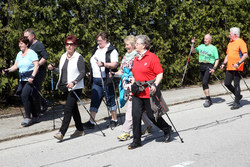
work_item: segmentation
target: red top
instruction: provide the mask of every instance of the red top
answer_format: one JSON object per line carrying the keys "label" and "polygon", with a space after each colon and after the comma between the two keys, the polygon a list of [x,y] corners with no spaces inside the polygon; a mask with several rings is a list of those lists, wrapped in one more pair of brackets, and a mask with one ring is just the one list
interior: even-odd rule
{"label": "red top", "polygon": [[[158,57],[153,53],[148,50],[147,50],[145,54],[140,61],[139,59],[138,61],[138,57],[135,57],[132,70],[133,75],[135,79],[135,81],[139,81],[142,82],[153,80],[158,74],[163,73],[163,69],[160,63],[160,61]],[[147,87],[144,91],[140,93],[137,97],[144,98],[150,98],[150,94],[149,87]]]}

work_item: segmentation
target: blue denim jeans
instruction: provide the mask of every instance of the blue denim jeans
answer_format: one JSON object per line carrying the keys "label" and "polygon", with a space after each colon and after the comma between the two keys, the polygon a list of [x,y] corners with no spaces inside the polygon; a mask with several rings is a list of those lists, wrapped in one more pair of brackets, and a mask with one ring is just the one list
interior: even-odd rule
{"label": "blue denim jeans", "polygon": [[[103,83],[101,78],[93,78],[93,82],[91,92],[91,98],[90,111],[98,112],[98,110],[102,101],[103,96],[104,97],[107,104],[109,111],[113,111],[117,110],[117,108],[115,100],[115,94],[114,89],[112,85],[110,86],[106,86],[105,83],[105,78],[103,79],[104,83]],[[105,96],[104,96],[103,85],[104,84],[105,94]]]}

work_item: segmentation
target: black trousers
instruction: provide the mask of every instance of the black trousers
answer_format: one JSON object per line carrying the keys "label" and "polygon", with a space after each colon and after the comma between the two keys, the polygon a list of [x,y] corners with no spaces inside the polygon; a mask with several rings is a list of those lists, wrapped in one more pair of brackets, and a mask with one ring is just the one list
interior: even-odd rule
{"label": "black trousers", "polygon": [[36,100],[36,96],[33,95],[37,93],[37,92],[32,86],[31,84],[26,81],[23,81],[21,82],[22,86],[22,90],[21,97],[23,104],[25,112],[25,118],[31,118],[31,114],[33,117],[37,117],[38,115],[37,113],[32,106],[34,105],[34,101]]}
{"label": "black trousers", "polygon": [[133,137],[134,142],[141,142],[141,120],[144,109],[146,109],[146,112],[149,119],[160,129],[164,131],[164,132],[168,130],[169,126],[163,118],[161,117],[156,121],[154,116],[153,114],[153,110],[151,109],[150,100],[149,98],[141,98],[134,96],[132,98],[132,109],[133,127]]}
{"label": "black trousers", "polygon": [[203,90],[208,89],[209,89],[208,82],[209,84],[210,74],[211,76],[210,72],[210,68],[211,69],[213,68],[213,64],[209,63],[201,63],[200,66],[200,78],[202,82],[202,84]]}
{"label": "black trousers", "polygon": [[[239,103],[240,99],[240,95],[241,91],[240,86],[240,79],[241,79],[240,75],[238,71],[226,71],[225,79],[224,83],[227,88],[235,95],[235,102],[238,103]],[[234,86],[232,85],[232,81],[234,81]]]}
{"label": "black trousers", "polygon": [[[60,131],[64,136],[67,131],[71,120],[72,115],[75,123],[76,130],[83,131],[83,128],[81,118],[78,107],[77,102],[78,99],[77,98],[71,90],[70,92],[66,92],[67,96],[66,103],[64,111],[64,116],[61,127],[59,131]],[[81,88],[76,90],[74,90],[78,96],[80,96],[82,92]]]}
{"label": "black trousers", "polygon": [[[37,89],[40,91],[41,91],[42,87],[42,85],[46,76],[46,68],[42,68],[44,69],[39,69],[39,70],[36,76],[34,81]],[[37,114],[40,114],[41,112],[41,104],[44,105],[46,105],[46,101],[42,98],[41,97],[39,93],[37,92],[34,93],[35,98],[34,102],[32,106]]]}

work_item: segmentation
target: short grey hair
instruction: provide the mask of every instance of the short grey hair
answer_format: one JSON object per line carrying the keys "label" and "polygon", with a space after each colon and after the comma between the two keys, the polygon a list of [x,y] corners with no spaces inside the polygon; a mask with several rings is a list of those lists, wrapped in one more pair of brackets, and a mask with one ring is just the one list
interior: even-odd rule
{"label": "short grey hair", "polygon": [[239,38],[240,36],[240,29],[237,27],[232,27],[231,29],[230,27],[230,31],[232,34],[236,34]]}
{"label": "short grey hair", "polygon": [[210,34],[206,34],[204,37],[208,35],[211,40],[212,40],[212,35]]}
{"label": "short grey hair", "polygon": [[145,46],[145,47],[148,51],[150,47],[150,38],[146,35],[139,35],[137,36],[136,37],[136,41],[139,40],[140,40],[141,43],[146,45]]}
{"label": "short grey hair", "polygon": [[35,38],[35,31],[33,29],[29,28],[25,30],[24,33],[28,32],[30,35],[34,35]]}

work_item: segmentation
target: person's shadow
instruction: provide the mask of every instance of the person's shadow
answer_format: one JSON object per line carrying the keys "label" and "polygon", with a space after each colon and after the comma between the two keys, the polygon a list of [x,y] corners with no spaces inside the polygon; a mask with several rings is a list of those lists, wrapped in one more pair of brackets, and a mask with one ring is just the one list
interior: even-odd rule
{"label": "person's shadow", "polygon": [[[177,141],[179,138],[178,134],[176,134],[178,133],[172,130],[171,135],[171,137],[169,141],[168,142],[164,142],[164,135],[163,131],[158,128],[159,127],[154,126],[153,130],[149,133],[144,135],[142,135],[141,140],[142,138],[142,143],[143,145],[153,141],[155,140],[156,142],[165,143],[171,142],[173,141]],[[181,140],[180,141],[181,143]]]}
{"label": "person's shadow", "polygon": [[215,98],[211,98],[213,103],[221,103],[225,102],[225,99],[224,99],[220,97],[213,97]]}
{"label": "person's shadow", "polygon": [[48,110],[44,113],[40,114],[39,118],[41,123],[42,120],[43,121],[54,120],[59,118],[62,121],[64,109],[64,105],[60,104],[53,104],[51,105],[50,105]]}

